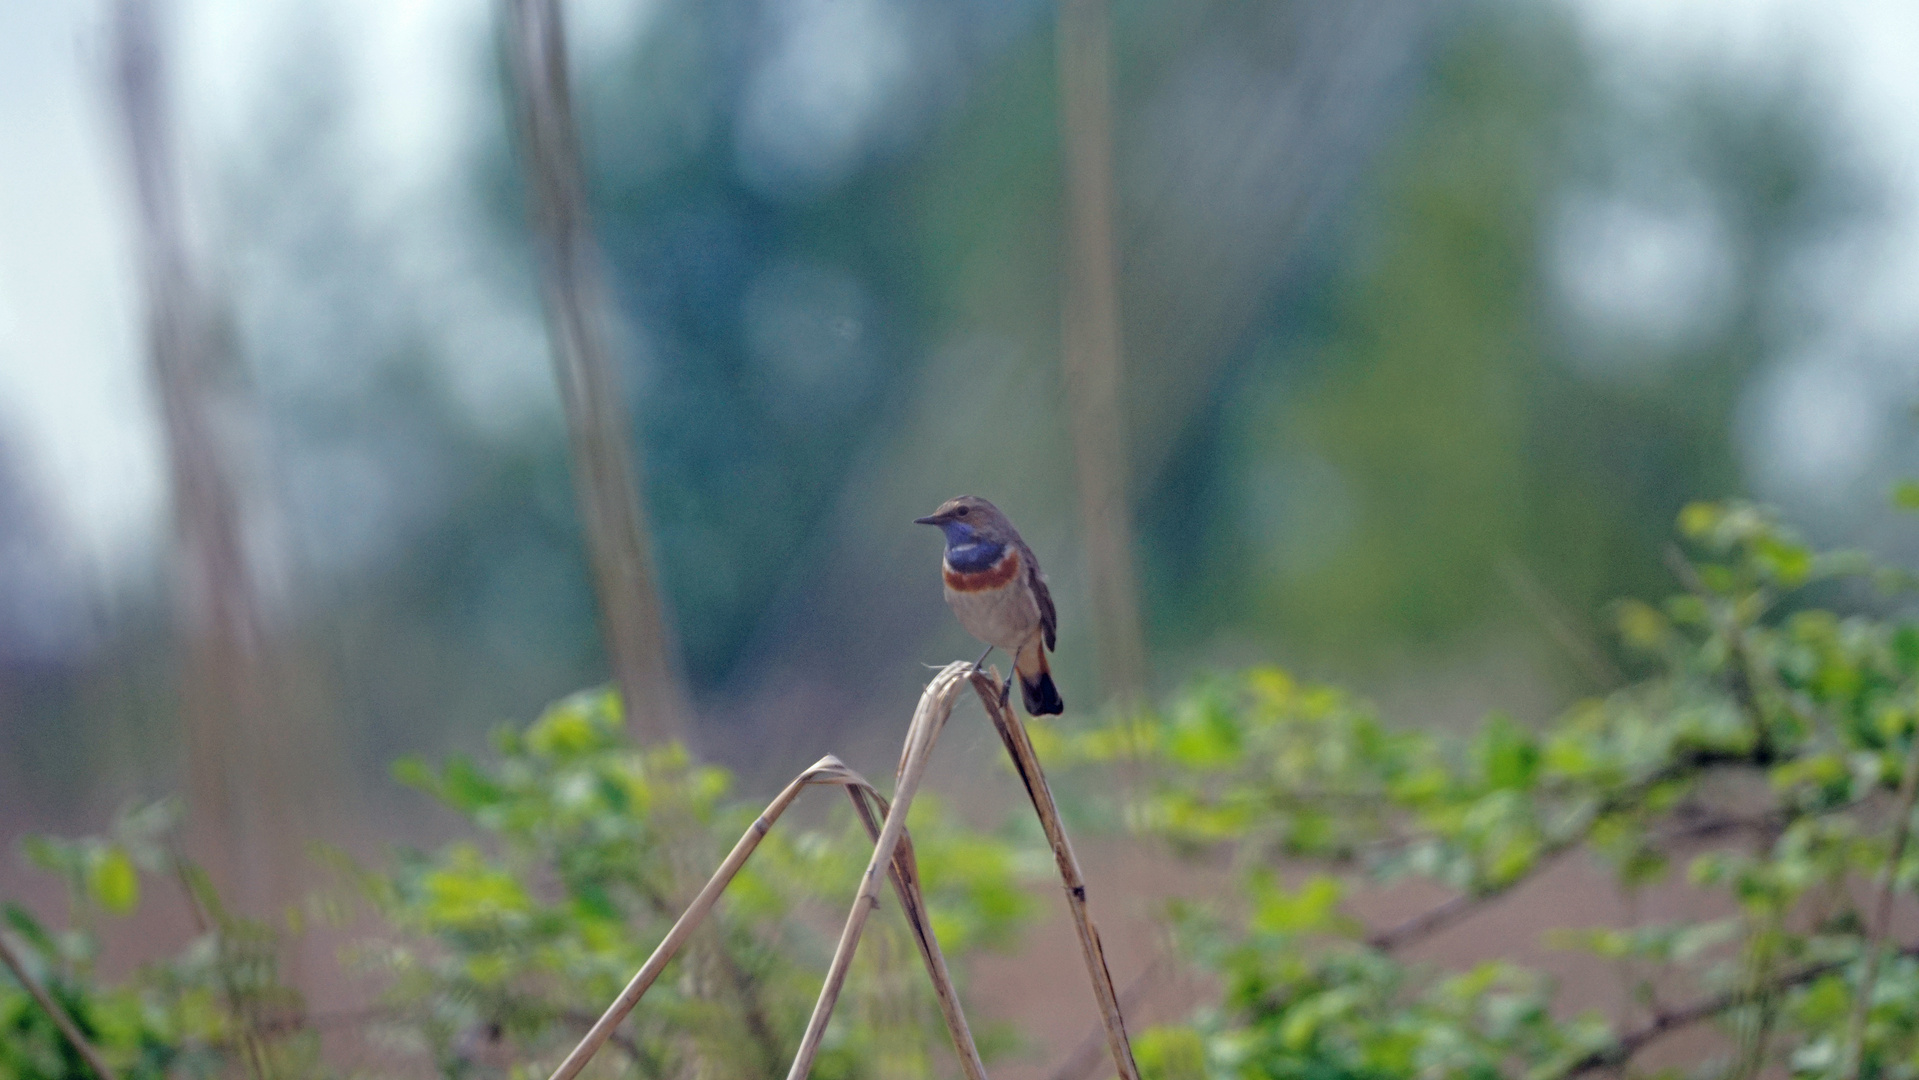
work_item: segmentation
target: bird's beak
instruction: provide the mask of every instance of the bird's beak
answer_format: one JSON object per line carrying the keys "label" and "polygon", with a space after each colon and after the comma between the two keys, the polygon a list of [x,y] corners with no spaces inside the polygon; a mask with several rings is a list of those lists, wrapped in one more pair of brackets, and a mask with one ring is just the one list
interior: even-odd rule
{"label": "bird's beak", "polygon": [[937,526],[943,524],[943,519],[937,515],[915,518],[913,523],[925,525],[933,525]]}

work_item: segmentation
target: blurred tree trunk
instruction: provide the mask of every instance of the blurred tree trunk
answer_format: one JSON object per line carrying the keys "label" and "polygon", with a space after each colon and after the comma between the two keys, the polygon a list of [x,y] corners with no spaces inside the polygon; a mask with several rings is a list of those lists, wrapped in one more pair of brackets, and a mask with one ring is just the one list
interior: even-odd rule
{"label": "blurred tree trunk", "polygon": [[1128,447],[1121,405],[1121,333],[1114,231],[1110,19],[1107,0],[1060,0],[1058,27],[1061,117],[1064,147],[1067,242],[1062,328],[1062,355],[1101,680],[1108,695],[1129,699],[1145,690],[1145,650],[1139,614],[1130,504]]}
{"label": "blurred tree trunk", "polygon": [[532,228],[556,375],[569,430],[576,494],[596,583],[603,633],[614,677],[620,687],[630,730],[644,743],[655,744],[684,734],[687,708],[656,583],[620,385],[611,360],[611,318],[598,251],[590,231],[576,126],[571,108],[563,24],[557,0],[503,0],[505,46],[514,84],[518,128],[530,192]]}
{"label": "blurred tree trunk", "polygon": [[220,376],[233,374],[214,303],[192,266],[178,175],[159,22],[151,0],[119,0],[114,21],[114,81],[136,198],[151,377],[160,405],[170,472],[180,585],[174,598],[184,658],[182,701],[196,856],[236,906],[257,914],[292,896],[299,844],[288,842],[291,750],[275,707],[281,681],[268,671],[267,642],[244,536],[241,504],[228,439],[247,410],[237,401],[216,400]]}

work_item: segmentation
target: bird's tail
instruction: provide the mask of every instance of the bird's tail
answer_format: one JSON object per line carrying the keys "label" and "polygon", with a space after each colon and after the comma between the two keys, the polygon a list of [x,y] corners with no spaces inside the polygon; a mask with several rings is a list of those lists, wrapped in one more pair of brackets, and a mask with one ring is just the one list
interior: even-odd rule
{"label": "bird's tail", "polygon": [[1033,716],[1062,714],[1064,707],[1063,701],[1051,676],[1043,644],[1036,639],[1027,648],[1020,650],[1015,659],[1015,668],[1021,687],[1026,711]]}

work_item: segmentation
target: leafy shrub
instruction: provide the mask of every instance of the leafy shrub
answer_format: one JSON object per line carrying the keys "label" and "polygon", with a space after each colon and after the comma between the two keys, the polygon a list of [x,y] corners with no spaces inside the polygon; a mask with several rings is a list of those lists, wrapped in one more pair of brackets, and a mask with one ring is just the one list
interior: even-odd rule
{"label": "leafy shrub", "polygon": [[[344,888],[315,900],[322,910],[345,916],[362,900],[379,916],[378,929],[349,951],[348,964],[385,975],[387,988],[366,1026],[387,1047],[428,1059],[442,1076],[546,1075],[619,991],[762,807],[732,795],[725,771],[695,763],[678,747],[643,752],[626,741],[615,697],[594,691],[560,701],[525,731],[500,731],[491,762],[453,758],[438,768],[402,760],[395,774],[463,817],[479,834],[431,852],[404,851],[389,872],[372,872],[329,852]],[[115,1066],[131,1075],[212,1075],[240,1067],[257,1080],[324,1073],[297,998],[272,977],[273,934],[224,915],[197,873],[158,845],[167,815],[157,810],[133,815],[112,839],[34,842],[35,861],[66,876],[74,894],[75,931],[51,936],[16,907],[8,911],[47,983]],[[784,1072],[814,999],[848,899],[871,849],[849,812],[822,829],[787,822],[772,832],[716,910],[592,1067],[604,1075],[760,1077]],[[873,922],[816,1072],[821,1078],[930,1075],[947,1041],[903,922]],[[1044,854],[956,824],[927,797],[915,802],[909,822],[935,927],[949,956],[1012,943],[1033,907],[1021,878],[1045,867]],[[217,918],[179,956],[144,967],[122,986],[102,987],[91,977],[95,918],[134,909],[143,872],[179,875]],[[0,982],[0,1017],[11,1034],[0,1054],[0,1079],[91,1076],[27,996]]]}
{"label": "leafy shrub", "polygon": [[[1906,589],[1908,580],[1854,555],[1815,554],[1757,507],[1690,506],[1680,524],[1700,563],[1674,559],[1688,590],[1658,607],[1629,602],[1616,609],[1622,634],[1648,675],[1535,730],[1497,715],[1463,737],[1387,727],[1362,701],[1268,668],[1203,684],[1165,713],[1130,718],[1043,745],[1055,761],[1148,770],[1148,791],[1125,808],[1131,826],[1187,852],[1228,849],[1239,871],[1234,903],[1186,906],[1174,913],[1193,960],[1219,977],[1220,1000],[1189,1023],[1146,1033],[1140,1055],[1158,1076],[1341,1078],[1520,1076],[1548,1080],[1629,1066],[1640,1051],[1679,1030],[1712,1021],[1726,1029],[1725,1058],[1701,1065],[1708,1074],[1750,1077],[1770,1068],[1806,1075],[1919,1075],[1919,946],[1883,941],[1891,895],[1912,892],[1919,861],[1908,842],[1919,753],[1919,623],[1867,614],[1842,615],[1813,601]],[[1626,894],[1674,876],[1723,898],[1724,918],[1560,932],[1556,941],[1623,963],[1638,1010],[1630,1017],[1556,1015],[1547,979],[1500,961],[1453,973],[1405,960],[1405,948],[1484,910],[1574,852],[1601,860]],[[1379,882],[1421,876],[1453,889],[1454,898],[1396,926],[1368,927],[1342,913],[1341,898],[1355,874]],[[1280,866],[1321,868],[1288,888]],[[1862,981],[1873,984],[1869,1012],[1853,1008]]]}
{"label": "leafy shrub", "polygon": [[[239,1061],[255,1076],[307,1073],[317,1067],[317,1037],[301,1023],[299,996],[278,980],[279,938],[268,926],[237,917],[223,908],[204,876],[167,843],[178,815],[172,803],[159,803],[122,816],[110,836],[67,841],[31,837],[23,847],[32,863],[65,879],[71,896],[69,930],[51,932],[16,903],[5,906],[6,928],[27,948],[14,950],[28,970],[123,1077],[133,1080],[168,1076],[213,1077]],[[176,955],[149,961],[121,985],[103,986],[95,973],[100,918],[131,914],[140,902],[143,875],[172,878],[184,891],[200,932]],[[9,978],[0,983],[0,1078],[25,1080],[96,1079],[42,1009]]]}

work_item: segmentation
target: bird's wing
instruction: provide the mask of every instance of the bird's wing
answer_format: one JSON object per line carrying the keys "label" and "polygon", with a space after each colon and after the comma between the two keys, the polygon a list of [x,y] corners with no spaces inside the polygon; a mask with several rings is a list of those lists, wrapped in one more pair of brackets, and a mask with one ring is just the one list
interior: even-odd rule
{"label": "bird's wing", "polygon": [[1056,610],[1044,578],[1031,552],[1022,545],[1022,554],[1027,568],[1028,580],[1040,612],[1040,618],[1047,650],[1055,650],[1057,619]]}

